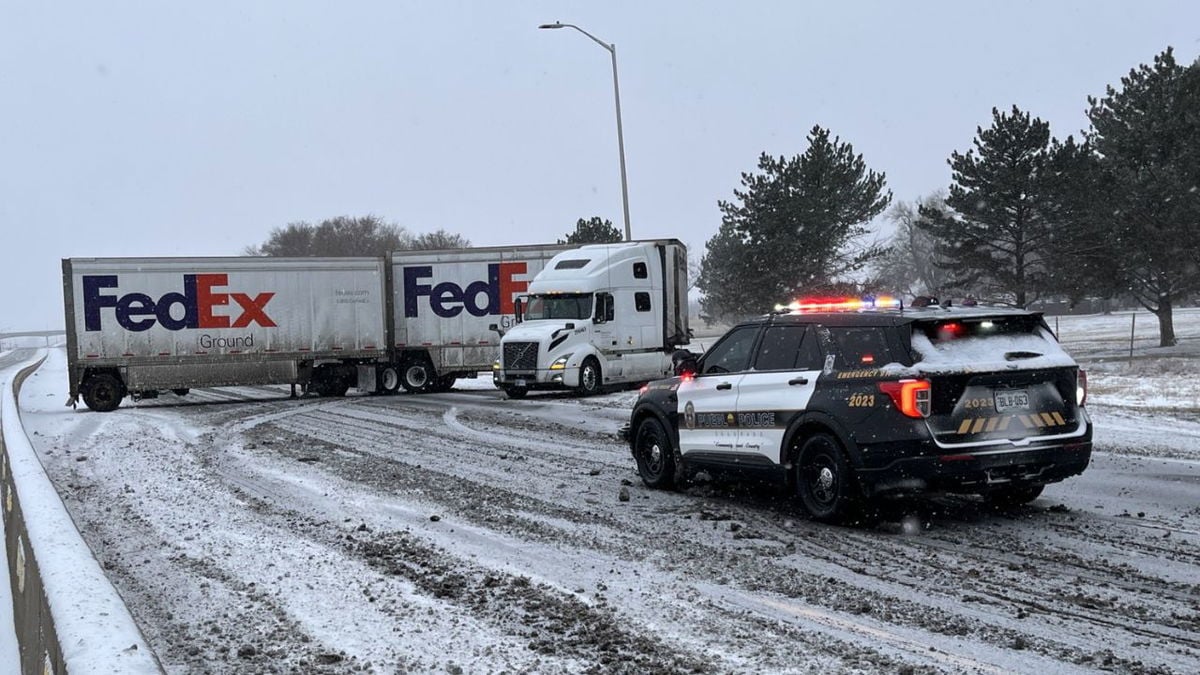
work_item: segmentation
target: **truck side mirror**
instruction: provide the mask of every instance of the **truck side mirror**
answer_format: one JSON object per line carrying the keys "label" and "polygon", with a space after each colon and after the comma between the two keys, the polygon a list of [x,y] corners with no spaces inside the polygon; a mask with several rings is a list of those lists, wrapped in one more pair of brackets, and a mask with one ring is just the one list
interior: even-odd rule
{"label": "truck side mirror", "polygon": [[522,298],[517,297],[514,302],[514,318],[516,323],[521,323],[523,319],[523,311],[524,311]]}
{"label": "truck side mirror", "polygon": [[495,323],[493,323],[488,325],[488,330],[497,333],[501,337],[503,337],[505,332]]}

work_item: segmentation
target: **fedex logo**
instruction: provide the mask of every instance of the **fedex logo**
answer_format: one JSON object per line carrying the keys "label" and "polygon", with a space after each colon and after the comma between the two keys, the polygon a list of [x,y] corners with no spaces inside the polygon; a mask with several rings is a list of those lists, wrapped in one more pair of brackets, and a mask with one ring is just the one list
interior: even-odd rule
{"label": "fedex logo", "polygon": [[[169,292],[156,300],[143,293],[130,293],[119,296],[102,293],[103,289],[118,288],[118,275],[83,275],[82,280],[85,330],[90,331],[101,331],[101,309],[113,308],[117,323],[124,329],[135,332],[147,331],[157,323],[167,330],[234,328],[248,327],[252,321],[263,327],[276,327],[276,323],[266,314],[265,307],[276,293],[266,292],[252,296],[242,293],[225,293],[218,289],[228,285],[228,274],[184,274],[183,292]],[[240,314],[235,318],[229,315],[214,313],[217,308],[229,305],[231,300],[240,307]],[[182,316],[172,315],[172,308],[182,306]]]}
{"label": "fedex logo", "polygon": [[433,312],[440,317],[447,318],[458,316],[465,308],[469,314],[477,317],[512,313],[514,309],[513,294],[527,291],[528,281],[513,279],[514,275],[527,273],[526,261],[488,264],[488,279],[471,282],[464,288],[451,280],[433,285],[422,282],[432,276],[433,268],[427,265],[405,267],[403,271],[404,297],[404,317],[418,317],[420,297],[426,297]]}

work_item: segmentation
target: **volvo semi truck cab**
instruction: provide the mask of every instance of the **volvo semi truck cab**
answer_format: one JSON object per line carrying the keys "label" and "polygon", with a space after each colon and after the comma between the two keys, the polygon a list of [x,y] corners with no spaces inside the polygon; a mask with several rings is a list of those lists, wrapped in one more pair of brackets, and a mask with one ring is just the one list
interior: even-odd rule
{"label": "volvo semi truck cab", "polygon": [[672,353],[689,342],[687,295],[687,250],[681,242],[671,239],[588,245],[557,254],[530,282],[527,293],[514,304],[516,322],[501,338],[501,355],[493,366],[493,382],[512,398],[521,398],[530,390],[549,389],[574,390],[584,396],[597,393],[607,386],[645,382],[672,373]]}

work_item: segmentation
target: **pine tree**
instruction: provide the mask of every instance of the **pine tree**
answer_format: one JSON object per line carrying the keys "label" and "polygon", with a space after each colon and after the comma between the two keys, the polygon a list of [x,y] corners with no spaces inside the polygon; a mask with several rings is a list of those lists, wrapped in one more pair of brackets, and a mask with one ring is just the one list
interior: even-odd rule
{"label": "pine tree", "polygon": [[1023,307],[1050,289],[1050,260],[1047,252],[1054,224],[1047,218],[1050,207],[1047,166],[1050,156],[1051,138],[1048,124],[1013,106],[1010,114],[993,108],[993,123],[989,129],[978,128],[973,148],[964,154],[954,152],[948,162],[954,174],[946,202],[951,212],[922,207],[920,224],[936,241],[936,251],[954,286],[974,291],[975,295]]}
{"label": "pine tree", "polygon": [[758,161],[759,174],[742,173],[742,190],[734,190],[735,200],[718,202],[724,218],[717,234],[707,242],[698,285],[703,294],[702,307],[705,318],[720,319],[768,311],[777,303],[792,301],[796,296],[827,290],[847,274],[859,270],[882,251],[877,247],[860,245],[861,238],[869,232],[864,225],[887,207],[892,195],[885,190],[885,174],[870,171],[851,145],[830,137],[829,131],[816,125],[808,135],[809,147],[801,156],[775,158],[763,152]]}
{"label": "pine tree", "polygon": [[557,243],[578,245],[619,242],[623,240],[623,236],[610,220],[596,216],[586,220],[582,218],[578,220],[574,231],[567,234],[565,239],[559,239]]}
{"label": "pine tree", "polygon": [[1140,65],[1122,78],[1120,90],[1109,85],[1103,98],[1089,97],[1088,116],[1093,126],[1087,138],[1098,154],[1113,209],[1104,214],[1111,237],[1119,249],[1118,263],[1133,296],[1159,319],[1160,346],[1174,345],[1173,306],[1177,300],[1200,288],[1200,89],[1200,64],[1184,68],[1176,63],[1171,47],[1147,64]]}

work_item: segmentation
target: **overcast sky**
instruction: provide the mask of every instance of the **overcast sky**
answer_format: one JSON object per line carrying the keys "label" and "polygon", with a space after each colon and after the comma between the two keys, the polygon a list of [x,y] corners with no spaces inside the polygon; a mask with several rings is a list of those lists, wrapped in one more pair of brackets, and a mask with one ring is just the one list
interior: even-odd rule
{"label": "overcast sky", "polygon": [[1181,62],[1192,62],[1200,49],[1200,1],[1128,2],[521,2],[59,2],[0,0],[0,331],[62,326],[61,257],[235,255],[287,222],[371,213],[420,233],[441,228],[464,234],[476,245],[542,243],[564,236],[578,218],[600,215],[621,226],[620,183],[609,55],[578,32],[536,30],[538,23],[570,21],[617,45],[634,238],[677,237],[699,250],[720,224],[717,199],[728,199],[761,152],[790,155],[804,152],[806,131],[818,123],[853,144],[899,199],[908,200],[949,185],[948,154],[968,148],[978,125],[989,125],[991,107],[1019,106],[1049,121],[1056,137],[1080,133],[1087,99],[1171,44]]}

